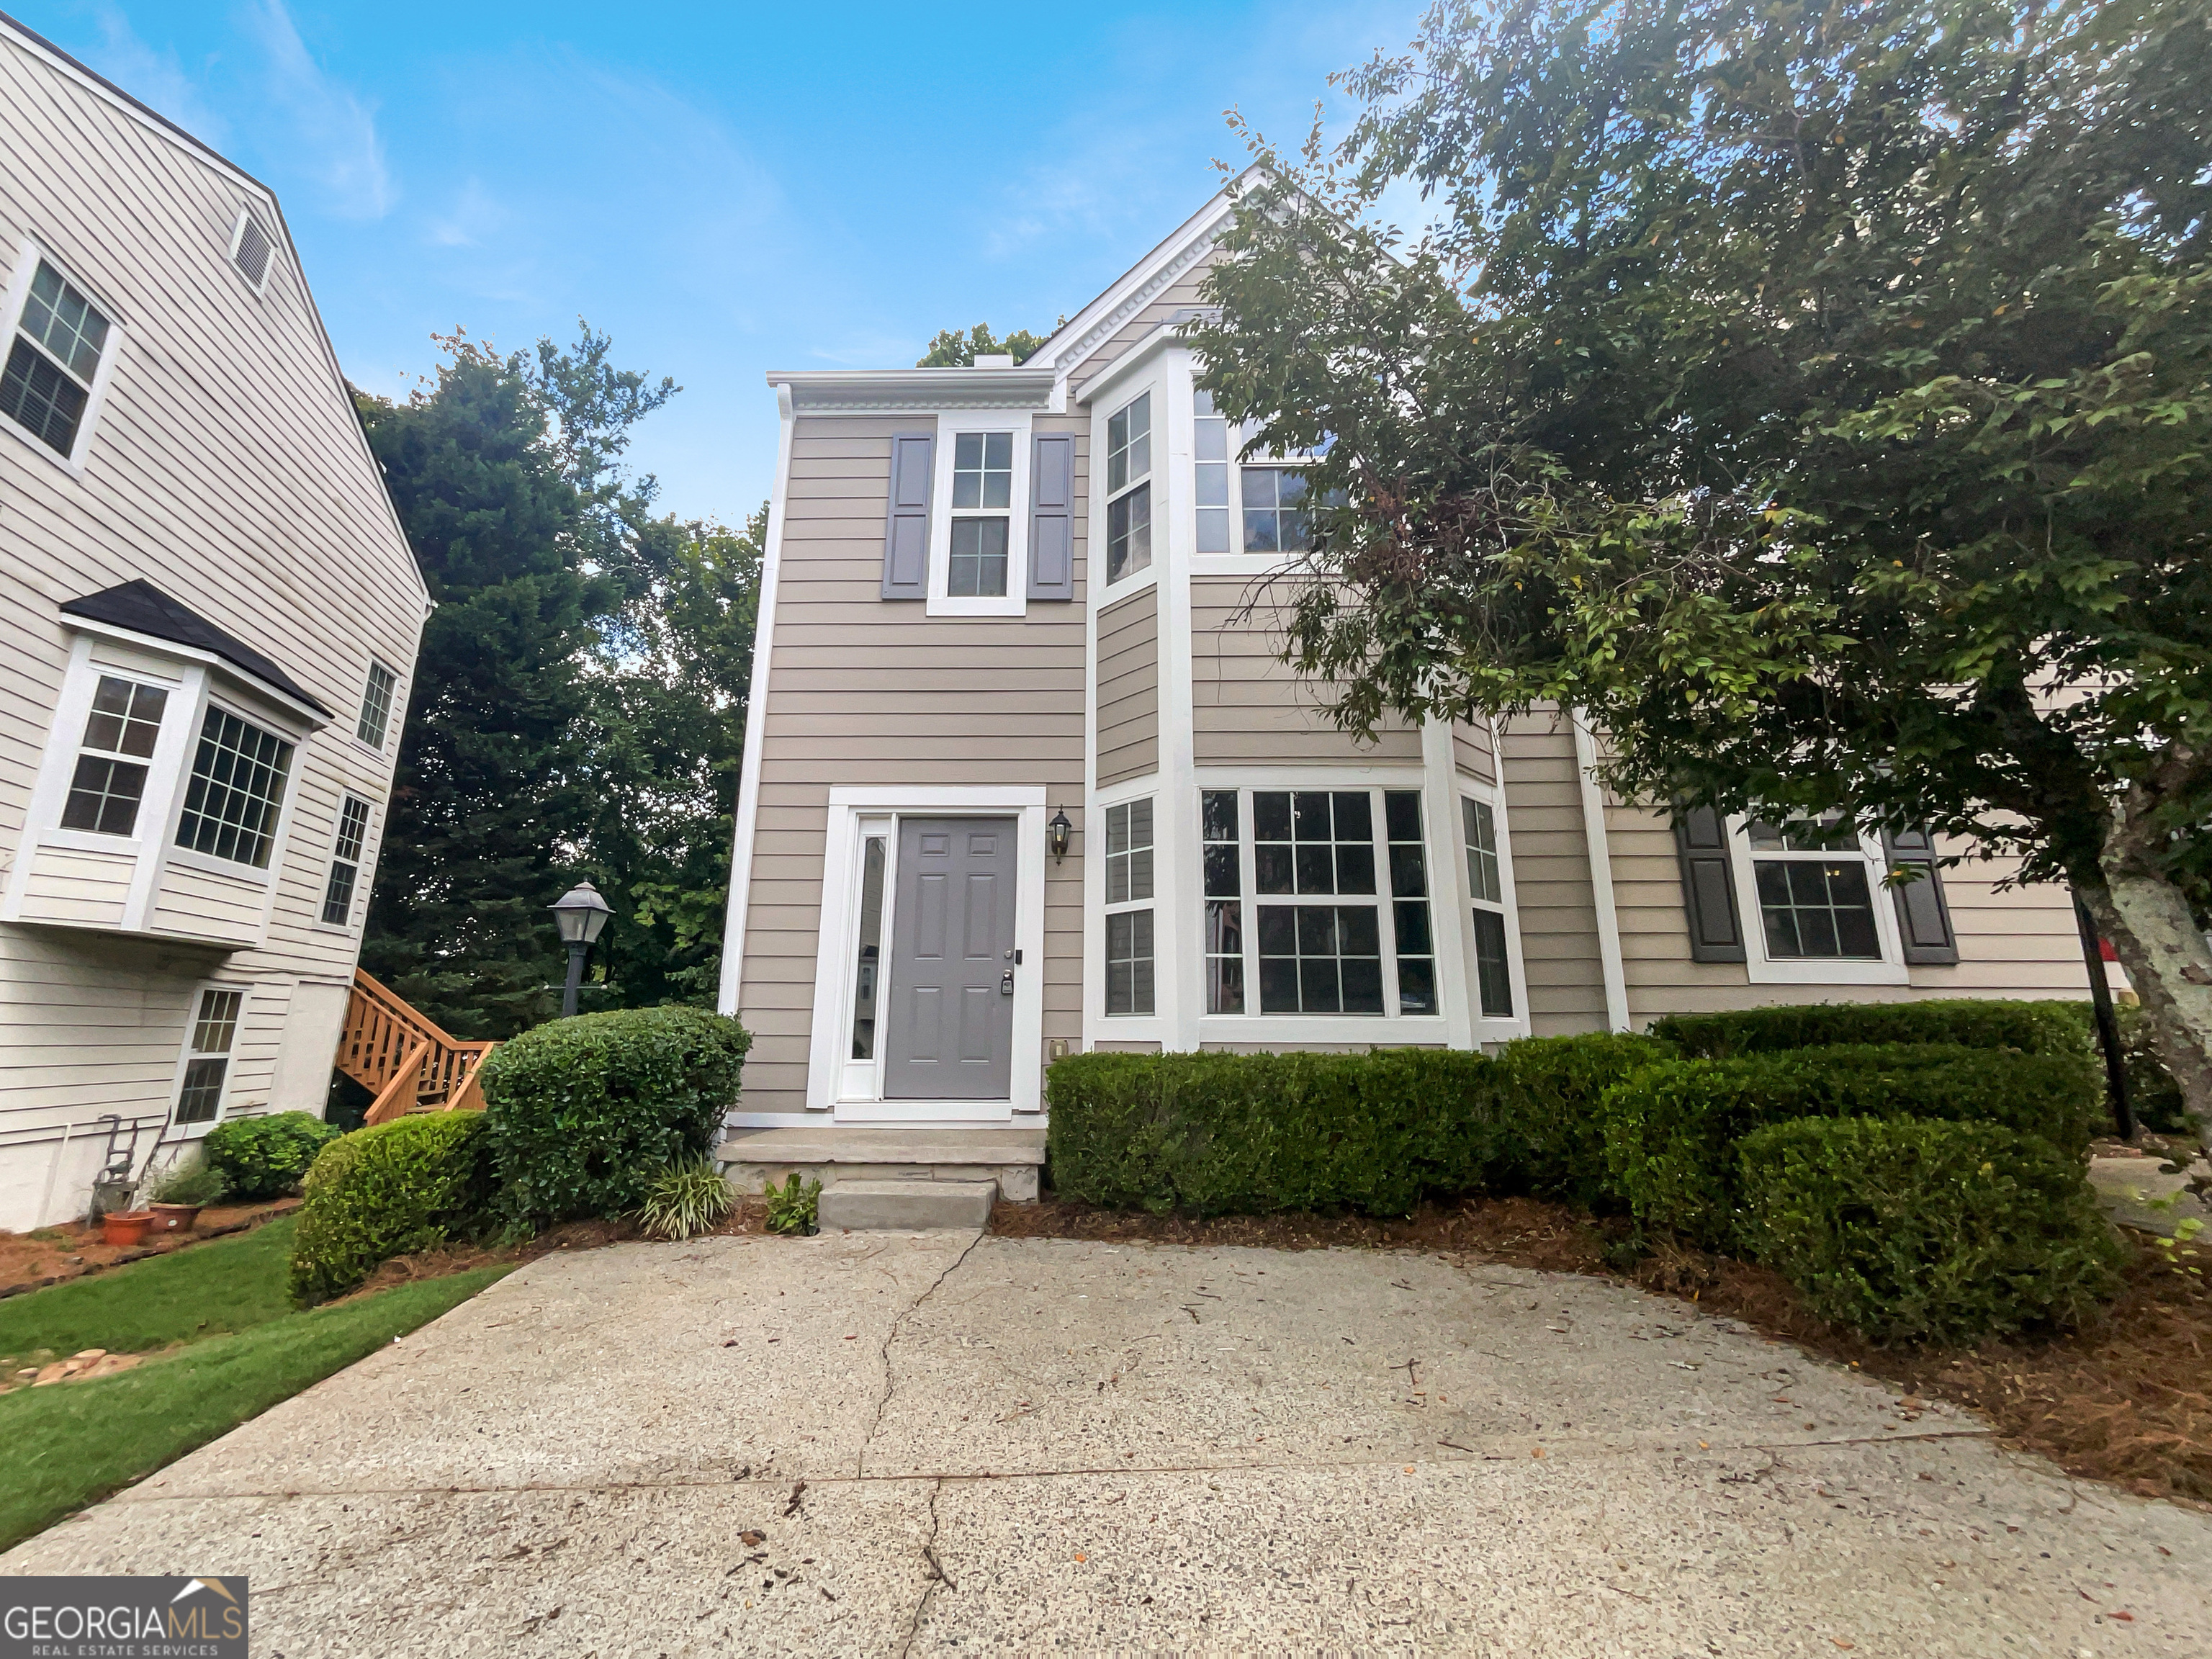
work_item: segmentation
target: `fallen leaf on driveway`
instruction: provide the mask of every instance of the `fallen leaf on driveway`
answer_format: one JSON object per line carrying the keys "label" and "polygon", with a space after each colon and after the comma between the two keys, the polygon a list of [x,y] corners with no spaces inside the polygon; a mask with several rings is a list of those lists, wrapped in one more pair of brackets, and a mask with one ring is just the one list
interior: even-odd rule
{"label": "fallen leaf on driveway", "polygon": [[1543,1459],[1546,1455],[1544,1448],[1537,1445],[1532,1451],[1532,1456],[1535,1459]]}

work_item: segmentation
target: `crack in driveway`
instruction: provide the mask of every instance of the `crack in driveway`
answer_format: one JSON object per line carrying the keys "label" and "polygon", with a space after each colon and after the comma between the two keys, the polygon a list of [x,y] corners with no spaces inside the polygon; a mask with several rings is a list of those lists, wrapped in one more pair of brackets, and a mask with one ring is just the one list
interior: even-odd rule
{"label": "crack in driveway", "polygon": [[884,1385],[861,1440],[855,1459],[855,1477],[864,1477],[866,1455],[896,1387],[892,1370],[891,1349],[907,1322],[965,1261],[984,1237],[983,1231],[978,1229],[959,1252],[892,1322],[878,1350],[884,1373]]}

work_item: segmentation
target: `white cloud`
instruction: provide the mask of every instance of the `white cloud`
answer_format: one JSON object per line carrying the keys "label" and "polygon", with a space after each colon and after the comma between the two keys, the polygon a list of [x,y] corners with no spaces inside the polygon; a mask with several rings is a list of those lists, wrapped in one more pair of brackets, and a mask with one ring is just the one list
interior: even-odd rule
{"label": "white cloud", "polygon": [[247,7],[243,22],[267,55],[266,93],[291,120],[300,167],[322,188],[325,206],[344,217],[374,220],[385,216],[398,198],[376,130],[374,108],[327,75],[309,52],[283,0],[256,0]]}
{"label": "white cloud", "polygon": [[94,68],[129,94],[214,148],[222,149],[229,137],[227,124],[202,101],[199,88],[182,67],[173,47],[158,52],[136,33],[125,14],[111,3],[95,8],[101,42],[85,54]]}

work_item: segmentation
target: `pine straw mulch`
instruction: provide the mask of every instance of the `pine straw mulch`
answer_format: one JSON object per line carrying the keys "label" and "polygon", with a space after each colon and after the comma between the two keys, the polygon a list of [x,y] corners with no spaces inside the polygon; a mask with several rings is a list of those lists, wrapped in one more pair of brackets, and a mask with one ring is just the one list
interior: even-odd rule
{"label": "pine straw mulch", "polygon": [[[629,1218],[577,1220],[556,1224],[520,1243],[507,1244],[459,1243],[386,1261],[358,1287],[337,1300],[348,1300],[420,1279],[442,1277],[482,1267],[503,1264],[519,1266],[558,1252],[584,1250],[622,1243],[667,1241],[650,1238]],[[765,1206],[760,1200],[742,1200],[720,1226],[699,1237],[767,1235]]]}
{"label": "pine straw mulch", "polygon": [[1779,1273],[1733,1259],[1666,1247],[1619,1272],[1607,1267],[1608,1245],[1619,1261],[1627,1224],[1524,1198],[1424,1206],[1404,1220],[1303,1214],[1207,1218],[1109,1211],[1062,1200],[996,1206],[991,1225],[994,1235],[1301,1249],[1341,1246],[1472,1254],[1528,1268],[1600,1275],[1684,1299],[1891,1383],[1906,1395],[1947,1401],[1983,1414],[2007,1443],[2045,1455],[2074,1475],[2108,1482],[2132,1492],[2212,1508],[2212,1288],[2142,1234],[2127,1234],[2135,1249],[2123,1293],[2092,1328],[1957,1350],[1879,1348],[1813,1316]]}

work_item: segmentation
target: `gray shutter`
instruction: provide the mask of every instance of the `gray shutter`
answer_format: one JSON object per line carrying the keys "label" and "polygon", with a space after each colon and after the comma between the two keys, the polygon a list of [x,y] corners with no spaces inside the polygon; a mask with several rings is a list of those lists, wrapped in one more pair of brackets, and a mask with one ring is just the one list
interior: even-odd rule
{"label": "gray shutter", "polygon": [[890,500],[881,592],[884,599],[926,599],[927,574],[933,452],[933,434],[896,434],[891,440]]}
{"label": "gray shutter", "polygon": [[1899,923],[1905,963],[1916,965],[1956,965],[1960,957],[1932,838],[1923,827],[1883,834],[1884,859],[1891,866],[1912,866],[1920,872],[1921,878],[1891,890]]}
{"label": "gray shutter", "polygon": [[1030,574],[1028,598],[1043,600],[1073,600],[1073,436],[1068,434],[1038,434],[1034,441],[1031,478],[1033,505],[1030,541]]}
{"label": "gray shutter", "polygon": [[1692,959],[1700,962],[1745,962],[1747,957],[1735,894],[1727,824],[1722,815],[1711,807],[1677,809],[1674,827],[1676,838]]}

